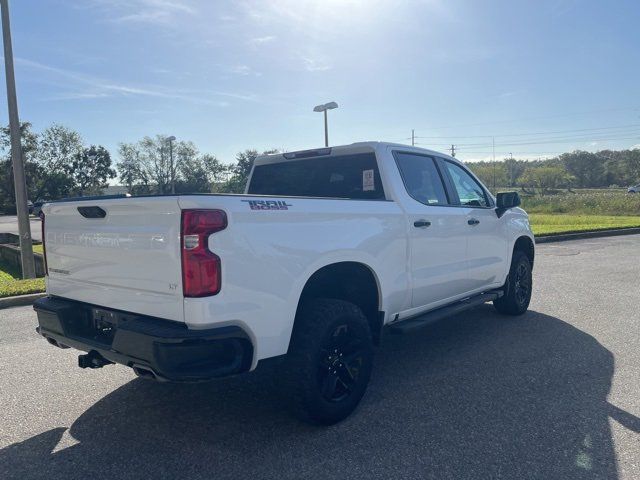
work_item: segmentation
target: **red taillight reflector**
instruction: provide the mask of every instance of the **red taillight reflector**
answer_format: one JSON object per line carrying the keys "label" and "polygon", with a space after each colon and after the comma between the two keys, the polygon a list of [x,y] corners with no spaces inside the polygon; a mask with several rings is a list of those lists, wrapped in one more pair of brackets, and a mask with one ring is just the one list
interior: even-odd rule
{"label": "red taillight reflector", "polygon": [[48,275],[48,269],[46,252],[45,229],[45,217],[44,212],[40,211],[41,227],[41,236],[43,248],[43,253],[44,267],[45,275]]}
{"label": "red taillight reflector", "polygon": [[185,297],[200,297],[218,294],[221,287],[221,265],[220,258],[208,249],[208,239],[211,234],[225,229],[227,225],[227,220],[225,212],[221,210],[183,210],[181,222],[182,271],[183,283],[183,293]]}

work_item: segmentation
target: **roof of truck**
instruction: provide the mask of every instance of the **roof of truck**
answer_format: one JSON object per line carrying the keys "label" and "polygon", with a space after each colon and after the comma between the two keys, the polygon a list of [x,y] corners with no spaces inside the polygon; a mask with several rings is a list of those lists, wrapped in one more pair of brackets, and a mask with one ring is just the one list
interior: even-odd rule
{"label": "roof of truck", "polygon": [[355,142],[351,144],[315,148],[296,151],[283,152],[261,155],[256,158],[256,164],[274,163],[279,161],[278,157],[283,157],[293,160],[297,158],[301,159],[325,155],[329,153],[319,153],[325,151],[346,151],[353,152],[353,150],[364,150],[362,151],[378,150],[387,147],[396,147],[408,151],[413,151],[457,160],[451,156],[441,152],[420,147],[391,142],[373,141],[364,141],[362,142]]}

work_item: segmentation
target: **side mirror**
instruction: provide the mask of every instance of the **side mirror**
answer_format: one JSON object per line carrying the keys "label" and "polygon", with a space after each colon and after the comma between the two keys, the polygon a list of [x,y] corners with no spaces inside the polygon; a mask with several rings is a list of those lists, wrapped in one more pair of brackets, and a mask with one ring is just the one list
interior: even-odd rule
{"label": "side mirror", "polygon": [[496,197],[496,212],[499,218],[508,210],[516,207],[521,204],[521,200],[519,194],[516,192],[504,192],[502,193],[498,193]]}

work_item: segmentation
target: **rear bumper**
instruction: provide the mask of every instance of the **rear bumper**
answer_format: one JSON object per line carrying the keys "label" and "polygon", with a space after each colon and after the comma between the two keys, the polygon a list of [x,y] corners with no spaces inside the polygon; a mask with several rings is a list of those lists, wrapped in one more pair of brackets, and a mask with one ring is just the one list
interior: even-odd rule
{"label": "rear bumper", "polygon": [[189,330],[185,324],[106,308],[56,297],[49,296],[37,300],[34,304],[39,323],[38,332],[51,343],[63,347],[71,347],[88,352],[96,352],[107,360],[134,368],[138,372],[150,372],[159,380],[182,382],[202,381],[249,371],[252,362],[253,347],[249,337],[244,330],[237,326],[228,326],[204,330]]}

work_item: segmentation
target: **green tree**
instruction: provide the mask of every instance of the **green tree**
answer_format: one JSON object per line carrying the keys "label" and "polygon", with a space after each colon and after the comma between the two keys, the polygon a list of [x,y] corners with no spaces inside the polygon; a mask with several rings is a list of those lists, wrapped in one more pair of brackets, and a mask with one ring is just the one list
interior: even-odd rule
{"label": "green tree", "polygon": [[605,172],[605,158],[597,154],[584,151],[573,151],[575,152],[562,154],[558,158],[565,168],[567,172],[575,178],[575,186],[580,187],[592,187],[607,186],[607,182]]}
{"label": "green tree", "polygon": [[236,156],[236,163],[233,172],[235,176],[246,181],[250,173],[254,163],[255,159],[258,155],[258,151],[254,149],[249,149],[242,152],[239,152]]}
{"label": "green tree", "polygon": [[116,172],[111,167],[111,160],[109,152],[103,146],[94,146],[92,145],[76,155],[68,169],[69,174],[73,180],[75,192],[80,196],[87,194],[100,194],[102,189],[106,188],[108,184],[108,180],[116,176]]}
{"label": "green tree", "polygon": [[470,162],[466,164],[473,172],[487,187],[493,190],[495,185],[496,189],[498,188],[508,186],[509,181],[505,162]]}
{"label": "green tree", "polygon": [[177,190],[180,192],[204,193],[211,191],[211,185],[206,167],[202,156],[197,156],[197,150],[189,145],[185,145],[180,151],[179,164],[181,181],[179,181]]}
{"label": "green tree", "polygon": [[168,137],[165,135],[156,135],[155,139],[146,135],[139,143],[139,147],[141,152],[141,164],[142,168],[146,173],[150,182],[154,184],[158,193],[164,194],[169,193],[170,189],[171,166],[169,159],[170,155]]}
{"label": "green tree", "polygon": [[[15,196],[12,161],[11,156],[11,148],[10,131],[8,126],[4,126],[0,128],[0,210],[6,213],[15,213]],[[28,195],[29,199],[36,199],[41,188],[41,183],[43,176],[42,170],[34,161],[38,145],[37,140],[37,135],[32,132],[30,123],[26,122],[22,122],[20,126],[22,154],[25,165],[25,171]]]}
{"label": "green tree", "polygon": [[231,173],[232,166],[224,164],[212,154],[203,154],[201,157],[201,162],[207,173],[210,182],[214,185],[218,185],[226,181]]}
{"label": "green tree", "polygon": [[[249,176],[256,158],[259,154],[257,150],[253,149],[249,149],[236,154],[236,164],[231,167],[232,177],[221,187],[221,191],[229,193],[243,193]],[[263,152],[264,155],[278,153],[278,149],[271,149]]]}
{"label": "green tree", "polygon": [[116,165],[117,170],[121,181],[127,188],[128,192],[135,193],[136,191],[145,192],[149,192],[149,179],[146,171],[143,167],[141,159],[141,152],[138,144],[132,143],[120,143],[118,149],[118,153],[120,160]]}
{"label": "green tree", "polygon": [[140,158],[140,165],[150,183],[154,184],[155,188],[159,194],[164,194],[171,193],[171,187],[174,182],[179,182],[182,173],[186,170],[180,164],[191,161],[198,156],[198,150],[192,142],[185,141],[177,142],[170,144],[168,135],[157,135],[153,138],[148,136],[143,138],[139,143],[138,147],[141,153]]}
{"label": "green tree", "polygon": [[79,133],[60,124],[54,123],[40,134],[38,143],[37,160],[48,174],[59,172],[68,169],[78,154],[82,153],[83,145],[82,138]]}
{"label": "green tree", "polygon": [[525,170],[520,179],[520,182],[523,188],[528,188],[536,190],[542,195],[548,194],[550,190],[554,190],[563,187],[568,187],[573,179],[564,168],[557,166],[538,166],[536,167],[530,167]]}
{"label": "green tree", "polygon": [[625,185],[634,185],[640,183],[640,149],[638,148],[627,151],[627,155],[621,161],[623,164],[623,176],[620,184]]}

